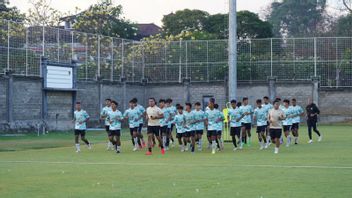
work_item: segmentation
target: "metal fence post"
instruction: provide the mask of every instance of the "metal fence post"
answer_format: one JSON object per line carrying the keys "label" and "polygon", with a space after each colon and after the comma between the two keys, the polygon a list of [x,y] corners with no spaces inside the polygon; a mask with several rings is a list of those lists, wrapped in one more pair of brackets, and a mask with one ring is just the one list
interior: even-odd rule
{"label": "metal fence post", "polygon": [[44,58],[45,54],[45,27],[43,23],[42,26],[43,24],[42,31],[42,55]]}
{"label": "metal fence post", "polygon": [[316,37],[314,37],[314,77],[318,76],[317,75],[317,44]]}
{"label": "metal fence post", "polygon": [[110,80],[111,82],[115,79],[113,78],[114,72],[114,40],[112,37],[111,48],[111,69]]}
{"label": "metal fence post", "polygon": [[185,51],[186,55],[185,60],[186,72],[186,76],[185,76],[187,80],[188,78],[188,41],[185,41],[186,46],[184,47],[186,47]]}
{"label": "metal fence post", "polygon": [[252,62],[251,58],[252,54],[252,44],[250,39],[249,42],[249,46],[250,44],[249,49],[249,55],[250,69],[250,81],[252,81]]}
{"label": "metal fence post", "polygon": [[182,42],[180,39],[179,44],[179,83],[183,82],[182,81]]}
{"label": "metal fence post", "polygon": [[270,73],[271,71],[271,78],[273,75],[273,40],[271,37],[271,62],[270,60],[271,64],[271,68]]}
{"label": "metal fence post", "polygon": [[336,36],[336,47],[335,45],[336,49],[336,73],[335,71],[336,76],[335,81],[336,79],[336,88],[340,87],[339,86],[339,72],[338,68],[339,70],[338,66],[339,68],[339,63],[338,58],[339,60],[338,55],[338,39]]}
{"label": "metal fence post", "polygon": [[71,61],[70,62],[75,59],[74,56],[74,33],[75,32],[71,31]]}
{"label": "metal fence post", "polygon": [[209,82],[209,41],[207,40],[206,44],[207,42],[207,49],[206,47],[207,51],[207,60],[206,58],[207,62],[207,82]]}
{"label": "metal fence post", "polygon": [[26,29],[26,39],[25,37],[26,41],[25,40],[26,45],[25,43],[26,48],[25,51],[26,49],[25,66],[25,75],[28,76],[28,52],[29,44],[28,40],[29,40],[28,36],[29,32],[27,31],[29,31],[27,27]]}
{"label": "metal fence post", "polygon": [[7,69],[9,72],[10,68],[10,21],[7,21]]}
{"label": "metal fence post", "polygon": [[85,34],[86,38],[85,53],[85,77],[87,81],[88,79],[88,35],[87,33]]}
{"label": "metal fence post", "polygon": [[131,67],[132,73],[131,78],[132,76],[132,82],[134,82],[134,76],[135,70],[134,72],[135,66],[135,56],[134,47],[133,47],[135,43],[135,41],[132,41],[132,58],[131,62],[132,66],[131,64],[132,69]]}
{"label": "metal fence post", "polygon": [[144,80],[145,76],[145,56],[144,45],[142,42],[142,53],[141,51],[142,57],[142,80]]}
{"label": "metal fence post", "polygon": [[60,62],[60,29],[57,29],[57,61]]}
{"label": "metal fence post", "polygon": [[164,74],[165,78],[164,76],[165,82],[167,82],[167,48],[166,50],[167,45],[165,41],[164,48],[164,61],[165,67]]}
{"label": "metal fence post", "polygon": [[121,60],[121,78],[120,76],[121,79],[124,78],[124,41],[122,38],[121,49],[122,47],[121,52],[122,53]]}
{"label": "metal fence post", "polygon": [[100,35],[98,35],[97,46],[97,77],[100,77],[101,72],[100,63]]}

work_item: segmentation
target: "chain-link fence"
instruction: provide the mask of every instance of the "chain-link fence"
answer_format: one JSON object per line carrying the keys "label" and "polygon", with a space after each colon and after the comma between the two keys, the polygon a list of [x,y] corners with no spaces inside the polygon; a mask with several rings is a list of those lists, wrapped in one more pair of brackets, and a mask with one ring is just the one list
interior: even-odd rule
{"label": "chain-link fence", "polygon": [[[223,81],[227,78],[228,64],[228,40],[190,41],[150,41],[142,42],[91,34],[51,27],[29,27],[23,24],[9,21],[0,21],[0,74],[10,70],[14,75],[33,76],[40,76],[40,57],[44,56],[51,61],[64,62],[76,61],[78,66],[78,76],[80,80],[97,80],[139,82],[146,81],[154,83],[182,82],[185,78],[193,82],[206,82]],[[238,41],[238,81],[265,81],[270,77],[275,77],[280,81],[288,81],[309,80],[313,77],[320,77],[322,86],[331,87],[352,87],[352,37],[325,38],[251,39]]]}

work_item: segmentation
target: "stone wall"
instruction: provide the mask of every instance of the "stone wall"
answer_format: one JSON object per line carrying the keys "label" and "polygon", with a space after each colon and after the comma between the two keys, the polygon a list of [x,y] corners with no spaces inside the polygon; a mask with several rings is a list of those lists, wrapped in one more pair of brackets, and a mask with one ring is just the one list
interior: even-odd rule
{"label": "stone wall", "polygon": [[[42,130],[44,126],[47,130],[68,130],[73,128],[72,120],[73,92],[47,92],[47,113],[42,115],[44,111],[43,104],[43,99],[42,82],[40,78],[35,78],[13,77],[11,85],[12,95],[9,108],[7,99],[8,97],[9,78],[2,77],[0,80],[0,131],[14,132],[18,132]],[[173,98],[174,104],[178,103],[183,104],[187,101],[194,103],[198,101],[202,102],[204,97],[214,96],[221,108],[225,107],[227,100],[227,86],[225,82],[211,83],[192,83],[185,81],[184,83],[164,84],[136,84],[104,82],[78,82],[77,86],[76,99],[82,102],[82,106],[91,116],[89,127],[95,128],[101,126],[99,119],[100,110],[104,103],[104,98],[110,98],[116,100],[119,104],[119,109],[124,111],[128,106],[128,101],[134,97],[138,98],[140,104],[147,105],[147,99],[153,97],[158,100],[161,98]],[[313,97],[314,87],[312,82],[307,81],[305,82],[275,82],[274,88],[269,87],[270,82],[244,83],[239,83],[237,94],[239,100],[243,97],[249,97],[251,105],[255,105],[255,100],[266,95],[273,97],[278,96],[282,98],[296,98],[299,104],[304,107],[308,99]],[[325,123],[348,121],[352,120],[352,88],[336,89],[319,88],[318,94],[319,98],[318,104],[321,110],[321,121]],[[8,108],[12,113],[8,112]],[[271,93],[274,92],[275,96]]]}

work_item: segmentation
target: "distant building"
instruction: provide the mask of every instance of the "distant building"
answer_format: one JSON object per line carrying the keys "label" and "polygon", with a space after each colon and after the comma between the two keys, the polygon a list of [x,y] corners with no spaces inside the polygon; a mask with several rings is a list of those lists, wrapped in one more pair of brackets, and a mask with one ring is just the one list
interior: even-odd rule
{"label": "distant building", "polygon": [[162,29],[158,26],[153,23],[148,23],[150,24],[136,24],[137,28],[138,28],[138,32],[136,38],[138,40],[140,40],[146,37],[152,36],[158,34],[162,32]]}

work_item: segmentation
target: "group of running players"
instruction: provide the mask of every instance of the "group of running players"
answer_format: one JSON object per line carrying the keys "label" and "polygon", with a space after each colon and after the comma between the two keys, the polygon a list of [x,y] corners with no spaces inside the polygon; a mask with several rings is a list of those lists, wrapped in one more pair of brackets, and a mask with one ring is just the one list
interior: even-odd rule
{"label": "group of running players", "polygon": [[[252,141],[251,134],[252,125],[255,126],[260,147],[260,150],[267,149],[272,143],[275,144],[274,154],[278,154],[280,145],[284,143],[284,138],[286,138],[286,146],[288,147],[292,144],[298,144],[299,130],[299,126],[301,119],[305,112],[302,107],[296,104],[296,99],[289,100],[285,99],[281,105],[281,98],[276,98],[273,103],[270,103],[269,98],[265,96],[261,99],[256,100],[256,109],[249,104],[248,98],[244,97],[240,103],[233,99],[227,107],[228,112],[227,119],[219,108],[219,105],[215,103],[215,99],[211,97],[204,112],[199,101],[194,104],[194,109],[191,103],[187,103],[183,106],[179,104],[172,106],[172,99],[160,99],[158,105],[154,98],[149,98],[147,109],[140,105],[135,97],[129,101],[129,108],[123,113],[118,110],[118,103],[110,99],[105,99],[105,105],[100,114],[100,119],[104,121],[109,140],[107,149],[115,150],[117,154],[121,152],[121,143],[120,139],[123,121],[127,121],[129,128],[134,151],[140,150],[147,147],[146,155],[152,155],[152,149],[158,144],[162,155],[170,148],[175,146],[175,141],[172,134],[174,126],[176,129],[176,136],[181,152],[190,150],[193,154],[197,148],[198,151],[202,151],[203,145],[203,132],[206,131],[208,146],[212,154],[224,149],[224,145],[222,134],[224,127],[224,120],[228,119],[230,127],[230,134],[232,138],[233,150],[242,149],[245,144],[250,146]],[[89,149],[91,149],[91,144],[85,137],[85,133],[89,116],[86,111],[81,109],[81,103],[77,101],[74,115],[76,152],[80,152],[79,136],[86,143]],[[312,128],[319,136],[318,141],[322,141],[322,136],[316,127],[317,117],[320,112],[318,108],[313,102],[309,102],[306,111],[309,139],[308,143],[312,143]],[[142,132],[145,120],[147,124],[147,132],[148,138],[146,146]]]}

